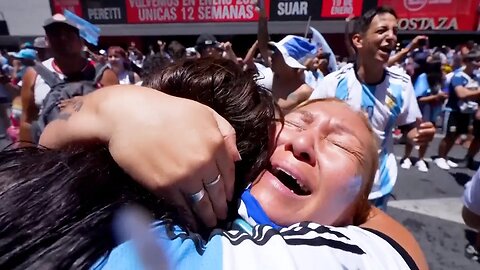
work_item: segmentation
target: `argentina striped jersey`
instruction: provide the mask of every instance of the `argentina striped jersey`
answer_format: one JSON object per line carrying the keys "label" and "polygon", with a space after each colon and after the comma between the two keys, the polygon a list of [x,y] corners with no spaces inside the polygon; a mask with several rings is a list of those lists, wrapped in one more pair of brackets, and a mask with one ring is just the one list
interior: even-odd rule
{"label": "argentina striped jersey", "polygon": [[[184,230],[177,226],[160,223],[154,224],[154,229],[148,235],[136,241],[127,241],[121,244],[93,267],[94,270],[172,269],[185,270],[196,269],[217,270],[228,269],[235,270],[276,269],[280,270],[305,269],[316,269],[343,270],[347,269],[364,270],[368,269],[395,270],[418,269],[413,260],[405,250],[387,238],[370,230],[352,226],[337,228],[304,222],[279,230],[263,225],[253,226],[251,234],[238,231],[229,231],[215,230],[210,236],[208,242],[203,241],[198,235]],[[140,241],[151,241],[153,245],[148,244],[144,246]]]}
{"label": "argentina striped jersey", "polygon": [[379,148],[379,169],[376,175],[374,184],[369,199],[375,199],[391,193],[397,177],[397,165],[393,151],[393,138],[392,133],[393,129],[396,125],[400,126],[410,124],[422,117],[413,88],[410,77],[405,73],[398,69],[386,68],[383,81],[376,85],[369,85],[361,83],[357,78],[354,66],[353,64],[348,64],[337,71],[330,74],[325,77],[320,87],[314,90],[310,99],[333,97],[343,100],[355,109],[363,111],[368,117],[373,128],[378,138]]}

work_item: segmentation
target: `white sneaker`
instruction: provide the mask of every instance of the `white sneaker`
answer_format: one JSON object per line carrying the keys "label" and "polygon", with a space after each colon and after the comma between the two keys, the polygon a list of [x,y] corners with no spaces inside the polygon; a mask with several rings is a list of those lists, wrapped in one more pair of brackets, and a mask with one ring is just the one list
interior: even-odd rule
{"label": "white sneaker", "polygon": [[457,168],[459,165],[456,163],[450,160],[447,160],[447,164],[452,168]]}
{"label": "white sneaker", "polygon": [[447,161],[445,160],[447,159],[441,158],[436,158],[434,161],[436,165],[440,168],[444,170],[449,170],[450,168],[450,167]]}
{"label": "white sneaker", "polygon": [[409,170],[407,169],[410,169],[413,164],[412,163],[410,159],[409,158],[405,158],[401,163],[401,168]]}
{"label": "white sneaker", "polygon": [[415,165],[416,165],[417,169],[421,172],[428,172],[428,170],[429,170],[427,165],[425,161],[423,160],[418,160]]}

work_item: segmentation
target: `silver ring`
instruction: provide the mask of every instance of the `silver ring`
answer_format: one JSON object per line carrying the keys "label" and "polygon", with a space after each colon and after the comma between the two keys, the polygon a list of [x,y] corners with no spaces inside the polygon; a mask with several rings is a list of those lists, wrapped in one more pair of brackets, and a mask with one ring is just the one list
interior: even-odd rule
{"label": "silver ring", "polygon": [[206,187],[208,188],[213,186],[220,182],[220,173],[212,182],[205,184],[205,188]]}
{"label": "silver ring", "polygon": [[202,188],[200,191],[191,195],[190,194],[190,199],[192,203],[197,203],[201,201],[205,195],[205,189]]}

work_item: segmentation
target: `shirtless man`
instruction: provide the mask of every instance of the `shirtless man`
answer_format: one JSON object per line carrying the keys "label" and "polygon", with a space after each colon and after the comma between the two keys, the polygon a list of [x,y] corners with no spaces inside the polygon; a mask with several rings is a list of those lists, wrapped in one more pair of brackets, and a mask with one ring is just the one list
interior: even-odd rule
{"label": "shirtless man", "polygon": [[[271,86],[271,90],[276,101],[281,108],[285,111],[289,111],[305,100],[307,100],[313,91],[313,89],[305,83],[304,70],[307,68],[303,65],[307,59],[315,56],[317,49],[315,45],[309,43],[308,39],[297,36],[288,35],[279,42],[268,42],[269,39],[266,13],[263,7],[258,9],[259,14],[258,47],[265,61],[266,65],[270,67],[271,72],[262,72],[271,76],[271,78],[264,78],[272,81]],[[273,48],[273,53],[270,58],[270,52]]]}

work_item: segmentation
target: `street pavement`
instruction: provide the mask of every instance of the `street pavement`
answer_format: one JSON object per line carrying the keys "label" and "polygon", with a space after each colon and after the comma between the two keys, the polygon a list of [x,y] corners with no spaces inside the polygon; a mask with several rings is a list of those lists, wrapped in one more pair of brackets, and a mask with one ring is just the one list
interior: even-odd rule
{"label": "street pavement", "polygon": [[[447,171],[441,170],[430,160],[428,173],[419,172],[416,167],[406,170],[399,167],[399,176],[393,192],[394,198],[390,201],[387,212],[411,231],[419,242],[427,258],[430,268],[434,270],[445,270],[458,269],[467,270],[480,269],[480,264],[464,257],[464,249],[470,238],[471,242],[475,234],[464,225],[461,215],[462,202],[461,198],[464,190],[464,185],[475,172],[465,168],[458,168]],[[439,134],[432,143],[425,157],[431,158],[437,154],[438,146],[441,139]],[[460,159],[466,154],[466,148],[456,145],[449,154],[452,158]],[[395,145],[394,150],[398,161],[404,152],[404,145]],[[416,157],[419,153],[414,149],[412,156]],[[477,155],[477,160],[480,160],[480,155]]]}

